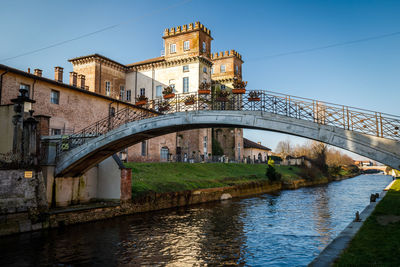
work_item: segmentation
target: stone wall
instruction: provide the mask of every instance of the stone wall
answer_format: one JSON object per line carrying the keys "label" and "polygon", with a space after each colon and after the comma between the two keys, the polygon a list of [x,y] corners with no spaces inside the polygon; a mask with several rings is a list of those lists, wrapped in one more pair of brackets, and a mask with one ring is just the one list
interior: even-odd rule
{"label": "stone wall", "polygon": [[24,170],[0,170],[0,214],[6,214],[20,212],[25,212],[37,209],[47,208],[45,189],[42,172],[32,171],[33,173],[32,178],[25,178]]}

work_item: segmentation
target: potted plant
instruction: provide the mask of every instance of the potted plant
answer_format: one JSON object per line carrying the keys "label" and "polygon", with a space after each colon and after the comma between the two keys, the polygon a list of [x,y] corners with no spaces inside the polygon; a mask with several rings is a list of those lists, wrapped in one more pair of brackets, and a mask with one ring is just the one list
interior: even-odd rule
{"label": "potted plant", "polygon": [[198,94],[210,94],[211,90],[210,91],[211,84],[206,82],[202,82],[199,86]]}
{"label": "potted plant", "polygon": [[169,86],[168,86],[166,87],[165,87],[162,93],[163,94],[163,98],[165,99],[169,99],[174,97],[176,95],[172,92],[174,91],[173,87]]}
{"label": "potted plant", "polygon": [[189,95],[191,96],[187,96],[184,101],[185,105],[193,105],[195,102],[195,95]]}
{"label": "potted plant", "polygon": [[136,98],[136,102],[135,104],[140,106],[143,105],[147,104],[148,98],[144,95],[138,95]]}
{"label": "potted plant", "polygon": [[242,81],[241,79],[235,78],[233,83],[233,87],[232,92],[234,94],[244,94],[246,91],[245,87],[247,86],[247,81]]}
{"label": "potted plant", "polygon": [[221,91],[217,91],[216,98],[217,101],[222,102],[226,102],[228,101],[228,97],[230,93],[228,91],[224,91],[220,90]]}
{"label": "potted plant", "polygon": [[162,112],[165,111],[169,110],[170,109],[170,105],[167,101],[163,101],[159,103],[158,106],[158,111]]}
{"label": "potted plant", "polygon": [[262,100],[260,98],[260,92],[252,91],[249,94],[248,101],[258,101]]}

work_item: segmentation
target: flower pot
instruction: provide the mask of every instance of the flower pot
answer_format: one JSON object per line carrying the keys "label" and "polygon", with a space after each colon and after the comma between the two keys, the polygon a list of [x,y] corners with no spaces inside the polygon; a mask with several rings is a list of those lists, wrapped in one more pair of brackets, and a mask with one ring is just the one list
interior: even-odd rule
{"label": "flower pot", "polygon": [[199,88],[198,93],[199,94],[210,94],[211,90],[200,90]]}
{"label": "flower pot", "polygon": [[143,105],[147,104],[147,100],[139,100],[141,101],[136,101],[136,103],[135,104],[140,106]]}
{"label": "flower pot", "polygon": [[169,106],[160,106],[158,110],[161,112],[169,110]]}
{"label": "flower pot", "polygon": [[244,88],[237,89],[236,87],[236,89],[232,89],[232,93],[235,94],[244,94],[246,91],[246,89]]}
{"label": "flower pot", "polygon": [[165,99],[169,99],[174,97],[176,95],[173,93],[169,93],[171,94],[167,94],[163,95],[164,100]]}
{"label": "flower pot", "polygon": [[193,105],[194,103],[194,101],[189,101],[184,103],[186,104],[184,105]]}
{"label": "flower pot", "polygon": [[248,101],[253,102],[262,100],[260,98],[260,97],[250,97],[249,96]]}

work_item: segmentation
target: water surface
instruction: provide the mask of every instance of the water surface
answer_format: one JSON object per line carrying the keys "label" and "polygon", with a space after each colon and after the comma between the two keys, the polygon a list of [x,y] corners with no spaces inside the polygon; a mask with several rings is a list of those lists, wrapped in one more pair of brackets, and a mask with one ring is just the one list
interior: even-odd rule
{"label": "water surface", "polygon": [[345,228],[352,220],[356,211],[362,211],[369,202],[370,193],[380,192],[393,179],[389,176],[379,175],[362,175],[357,177],[320,186],[281,192],[275,195],[266,194],[255,197],[203,204],[185,208],[172,209],[156,212],[133,215],[46,231],[22,234],[0,238],[0,266],[78,266],[82,265],[101,266],[126,266],[145,265],[190,266],[217,265],[226,264],[252,266],[305,266],[315,258],[323,248]]}

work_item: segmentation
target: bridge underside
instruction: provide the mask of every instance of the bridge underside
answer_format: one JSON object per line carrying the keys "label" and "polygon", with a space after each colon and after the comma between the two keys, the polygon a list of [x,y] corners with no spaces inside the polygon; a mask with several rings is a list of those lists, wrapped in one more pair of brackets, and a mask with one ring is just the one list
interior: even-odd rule
{"label": "bridge underside", "polygon": [[212,111],[196,111],[175,113],[132,122],[124,125],[105,134],[93,139],[82,145],[62,154],[57,163],[55,170],[55,176],[71,177],[79,175],[108,157],[120,151],[125,148],[151,138],[178,131],[201,128],[222,127],[231,127],[257,129],[279,132],[323,142],[361,155],[377,161],[396,169],[400,169],[400,143],[396,141],[355,132],[332,126],[328,126],[266,112],[256,111]]}

